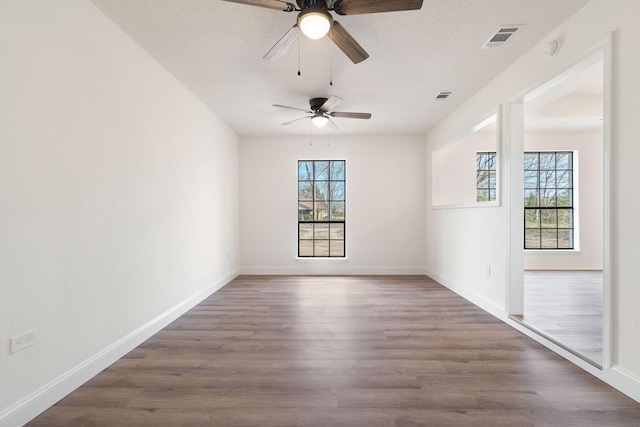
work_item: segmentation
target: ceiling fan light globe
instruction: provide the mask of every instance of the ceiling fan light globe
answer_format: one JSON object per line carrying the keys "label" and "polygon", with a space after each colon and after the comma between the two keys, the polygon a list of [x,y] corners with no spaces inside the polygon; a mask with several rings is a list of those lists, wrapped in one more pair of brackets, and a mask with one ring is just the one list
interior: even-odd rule
{"label": "ceiling fan light globe", "polygon": [[317,115],[313,117],[312,116],[311,120],[313,124],[317,127],[323,127],[327,124],[329,120],[326,116],[322,115]]}
{"label": "ceiling fan light globe", "polygon": [[319,39],[325,36],[331,28],[332,22],[332,17],[327,11],[306,11],[299,14],[298,23],[300,29],[305,36],[311,39]]}

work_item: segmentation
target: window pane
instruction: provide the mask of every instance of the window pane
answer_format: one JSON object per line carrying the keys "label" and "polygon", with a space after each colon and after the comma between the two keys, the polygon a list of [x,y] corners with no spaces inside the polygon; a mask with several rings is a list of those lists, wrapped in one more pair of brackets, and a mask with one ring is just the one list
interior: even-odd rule
{"label": "window pane", "polygon": [[572,153],[557,153],[556,160],[556,167],[559,169],[571,169],[573,168],[572,161]]}
{"label": "window pane", "polygon": [[300,240],[299,243],[299,247],[298,252],[300,257],[309,257],[313,256],[313,240]]}
{"label": "window pane", "polygon": [[533,189],[537,188],[538,186],[538,172],[536,171],[525,171],[524,176],[524,188]]}
{"label": "window pane", "polygon": [[525,229],[525,249],[540,249],[540,229]]}
{"label": "window pane", "polygon": [[538,209],[529,209],[525,210],[525,227],[530,228],[539,228],[540,226],[540,210]]}
{"label": "window pane", "polygon": [[488,183],[489,185],[488,178],[488,171],[477,171],[476,178],[477,184],[477,188],[480,189],[488,189]]}
{"label": "window pane", "polygon": [[528,170],[537,170],[539,165],[538,160],[538,153],[525,153],[524,156],[524,167],[525,171]]}
{"label": "window pane", "polygon": [[526,189],[524,193],[525,197],[524,204],[525,207],[535,207],[539,206],[538,201],[538,195],[537,197],[538,192],[534,189],[528,190],[530,189]]}
{"label": "window pane", "polygon": [[298,185],[299,189],[297,190],[299,191],[298,198],[301,199],[311,199],[313,196],[313,185],[311,181],[300,181]]}
{"label": "window pane", "polygon": [[319,257],[328,257],[329,255],[329,241],[327,240],[315,240],[314,243],[314,256]]}
{"label": "window pane", "polygon": [[489,190],[485,190],[479,189],[477,191],[477,202],[483,202],[490,201],[491,199]]}
{"label": "window pane", "polygon": [[570,190],[558,190],[557,195],[557,205],[560,207],[571,207],[572,205],[571,192]]}
{"label": "window pane", "polygon": [[329,163],[331,162],[325,161],[316,161],[315,164],[315,174],[314,179],[317,181],[328,181],[329,179]]}
{"label": "window pane", "polygon": [[330,220],[335,221],[343,221],[345,218],[345,202],[332,202],[331,205],[331,215]]}
{"label": "window pane", "polygon": [[313,218],[313,202],[298,201],[298,221],[311,221]]}
{"label": "window pane", "polygon": [[559,230],[558,231],[558,248],[565,249],[569,249],[573,248],[573,230],[569,229],[565,230],[561,229]]}
{"label": "window pane", "polygon": [[316,223],[314,229],[313,239],[328,239],[329,237],[329,224],[320,224]]}
{"label": "window pane", "polygon": [[557,242],[557,229],[542,229],[541,232],[541,249],[554,249],[558,247]]}
{"label": "window pane", "polygon": [[345,173],[344,168],[345,162],[343,161],[332,161],[331,164],[331,180],[339,180],[344,181],[345,179]]}
{"label": "window pane", "polygon": [[552,209],[547,209],[545,210],[541,210],[541,228],[557,228],[557,214],[556,210]]}
{"label": "window pane", "polygon": [[489,153],[478,153],[476,157],[476,170],[485,170],[489,169],[488,167],[488,163]]}
{"label": "window pane", "polygon": [[312,180],[313,178],[313,162],[311,161],[299,161],[298,164],[298,180],[302,181],[303,180]]}
{"label": "window pane", "polygon": [[557,173],[557,187],[560,188],[572,188],[572,184],[571,180],[572,172],[571,170],[558,170]]}
{"label": "window pane", "polygon": [[496,173],[495,171],[491,171],[489,175],[489,188],[492,189],[496,189],[497,187]]}
{"label": "window pane", "polygon": [[555,171],[541,171],[540,174],[540,188],[555,188],[556,186],[556,176]]}
{"label": "window pane", "polygon": [[312,218],[316,221],[326,221],[329,219],[328,216],[328,207],[326,203],[322,201],[318,202],[315,202],[314,205],[314,218]]}
{"label": "window pane", "polygon": [[573,226],[572,210],[570,209],[559,209],[557,210],[558,222],[558,227],[561,228],[572,228]]}
{"label": "window pane", "polygon": [[345,256],[344,245],[344,240],[331,240],[330,243],[330,256],[335,257],[343,257]]}
{"label": "window pane", "polygon": [[488,168],[491,170],[495,171],[497,168],[497,158],[496,153],[491,153],[489,154],[488,163]]}
{"label": "window pane", "polygon": [[330,239],[335,240],[333,239],[339,240],[344,239],[344,224],[331,224],[330,227]]}
{"label": "window pane", "polygon": [[299,223],[299,239],[303,240],[306,239],[313,239],[313,224],[307,223]]}
{"label": "window pane", "polygon": [[556,167],[555,159],[557,154],[553,153],[540,153],[539,156],[539,169],[542,170],[554,170]]}
{"label": "window pane", "polygon": [[320,199],[321,200],[328,200],[329,190],[329,183],[325,181],[316,181],[315,184],[315,196],[316,200]]}
{"label": "window pane", "polygon": [[554,189],[545,189],[541,191],[542,196],[540,200],[540,206],[543,207],[555,207],[556,205],[556,190]]}
{"label": "window pane", "polygon": [[330,185],[330,200],[339,201],[344,201],[345,199],[345,183],[342,181],[338,181],[336,182],[331,182]]}

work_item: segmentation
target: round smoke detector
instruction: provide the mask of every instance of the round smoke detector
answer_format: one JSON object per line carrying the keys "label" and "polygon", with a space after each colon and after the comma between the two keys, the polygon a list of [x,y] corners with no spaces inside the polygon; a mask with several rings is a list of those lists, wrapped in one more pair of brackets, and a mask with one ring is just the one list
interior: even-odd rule
{"label": "round smoke detector", "polygon": [[553,40],[549,42],[548,42],[545,48],[544,52],[546,57],[551,58],[555,56],[558,52],[559,48],[559,44],[557,40]]}

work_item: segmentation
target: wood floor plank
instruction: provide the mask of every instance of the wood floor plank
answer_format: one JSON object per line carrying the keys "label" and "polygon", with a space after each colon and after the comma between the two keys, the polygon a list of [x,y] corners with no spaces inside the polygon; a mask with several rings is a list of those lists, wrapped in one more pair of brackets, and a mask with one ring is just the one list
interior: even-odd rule
{"label": "wood floor plank", "polygon": [[32,421],[29,426],[296,426],[454,426],[545,426],[639,426],[640,405],[425,276],[240,276]]}

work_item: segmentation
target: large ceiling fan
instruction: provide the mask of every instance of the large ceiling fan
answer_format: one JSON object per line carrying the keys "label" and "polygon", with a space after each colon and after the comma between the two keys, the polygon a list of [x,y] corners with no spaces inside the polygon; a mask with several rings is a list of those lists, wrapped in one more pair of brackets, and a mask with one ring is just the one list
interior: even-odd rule
{"label": "large ceiling fan", "polygon": [[368,58],[368,54],[338,21],[334,21],[330,12],[333,11],[340,15],[349,15],[408,10],[419,10],[422,6],[424,0],[293,0],[296,4],[283,0],[223,0],[226,1],[279,10],[286,12],[299,12],[296,24],[265,54],[264,58],[268,60],[279,57],[295,42],[300,31],[309,38],[318,39],[328,34],[332,41],[356,64]]}
{"label": "large ceiling fan", "polygon": [[331,117],[366,119],[370,119],[372,115],[368,113],[342,112],[332,111],[343,99],[334,95],[329,98],[314,98],[310,100],[310,109],[297,108],[278,104],[274,104],[275,107],[305,112],[312,115],[299,118],[288,122],[282,123],[282,125],[288,125],[303,119],[310,118],[313,124],[320,128],[327,125],[333,130],[337,130],[337,126],[331,119]]}

